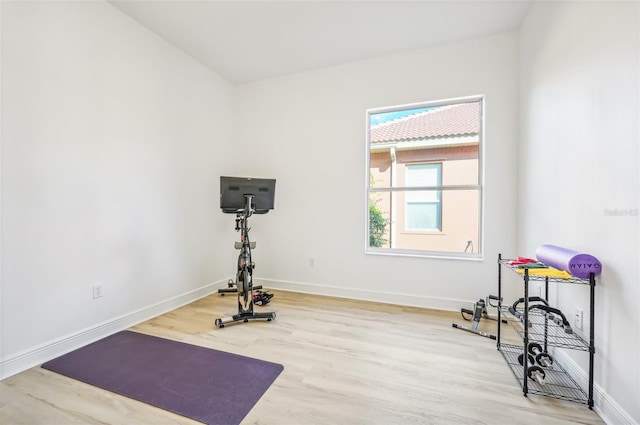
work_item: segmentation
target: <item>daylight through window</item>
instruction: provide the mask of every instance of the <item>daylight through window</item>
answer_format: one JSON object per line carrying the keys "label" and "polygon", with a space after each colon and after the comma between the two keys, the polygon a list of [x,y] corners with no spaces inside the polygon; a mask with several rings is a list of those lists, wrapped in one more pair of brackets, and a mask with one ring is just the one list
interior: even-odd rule
{"label": "daylight through window", "polygon": [[477,258],[481,256],[482,170],[483,98],[475,97],[416,105],[375,109],[367,112],[367,204],[368,225],[367,252],[418,255],[451,256],[465,258]]}

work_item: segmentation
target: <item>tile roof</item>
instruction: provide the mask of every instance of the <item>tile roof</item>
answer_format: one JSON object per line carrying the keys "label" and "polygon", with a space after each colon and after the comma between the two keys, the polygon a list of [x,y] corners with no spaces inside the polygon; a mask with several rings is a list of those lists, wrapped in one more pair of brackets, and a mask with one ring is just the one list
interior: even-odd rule
{"label": "tile roof", "polygon": [[479,134],[480,110],[480,102],[470,102],[443,106],[383,123],[374,125],[370,127],[371,143],[375,143],[449,137]]}

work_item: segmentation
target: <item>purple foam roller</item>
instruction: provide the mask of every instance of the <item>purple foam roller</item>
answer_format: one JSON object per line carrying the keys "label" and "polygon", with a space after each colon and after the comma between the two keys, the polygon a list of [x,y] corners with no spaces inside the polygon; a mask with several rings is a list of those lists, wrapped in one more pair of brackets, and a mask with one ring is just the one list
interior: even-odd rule
{"label": "purple foam roller", "polygon": [[592,271],[596,276],[601,273],[602,267],[601,262],[592,255],[581,253],[573,250],[553,245],[545,244],[539,246],[535,253],[537,260],[547,265],[560,270],[565,270],[577,278],[588,279]]}

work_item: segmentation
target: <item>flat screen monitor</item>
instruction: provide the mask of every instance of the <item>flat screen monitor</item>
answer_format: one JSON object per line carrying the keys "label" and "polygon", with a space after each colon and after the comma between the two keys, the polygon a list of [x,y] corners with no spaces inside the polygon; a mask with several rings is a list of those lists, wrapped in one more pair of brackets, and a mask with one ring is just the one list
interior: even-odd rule
{"label": "flat screen monitor", "polygon": [[224,213],[235,213],[245,208],[245,195],[252,195],[252,201],[251,208],[255,213],[262,214],[266,213],[274,208],[275,189],[276,179],[242,177],[238,177],[220,176],[220,207]]}

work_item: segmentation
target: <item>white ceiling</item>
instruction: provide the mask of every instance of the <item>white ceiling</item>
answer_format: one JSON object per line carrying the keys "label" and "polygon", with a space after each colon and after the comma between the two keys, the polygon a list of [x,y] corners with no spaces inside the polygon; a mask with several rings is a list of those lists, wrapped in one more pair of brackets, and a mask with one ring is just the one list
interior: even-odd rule
{"label": "white ceiling", "polygon": [[231,83],[237,84],[359,60],[518,28],[530,6],[531,0],[469,1],[444,0],[402,1],[351,1],[343,0],[321,1],[300,0],[294,1],[145,0],[109,0],[114,6],[214,71]]}

